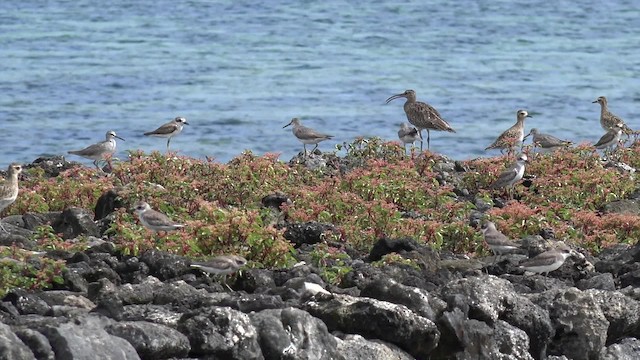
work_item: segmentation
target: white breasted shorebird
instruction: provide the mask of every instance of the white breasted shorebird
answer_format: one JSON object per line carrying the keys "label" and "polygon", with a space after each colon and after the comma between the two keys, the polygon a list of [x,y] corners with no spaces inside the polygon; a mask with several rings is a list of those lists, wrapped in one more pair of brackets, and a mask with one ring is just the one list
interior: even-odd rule
{"label": "white breasted shorebird", "polygon": [[596,99],[593,103],[599,103],[601,106],[600,122],[601,126],[605,131],[609,131],[615,127],[619,124],[623,124],[621,127],[625,133],[631,133],[632,131],[619,116],[616,115],[609,111],[608,106],[608,102],[605,96],[601,96]]}
{"label": "white breasted shorebird", "polygon": [[513,188],[516,183],[521,180],[524,174],[525,169],[525,165],[528,159],[526,154],[520,154],[518,157],[516,162],[508,167],[499,175],[498,179],[493,182],[489,188],[494,189],[507,188],[508,193],[512,187]]}
{"label": "white breasted shorebird", "polygon": [[619,123],[607,131],[607,133],[602,136],[594,146],[597,149],[602,149],[606,150],[615,146],[619,143],[623,130],[624,123]]}
{"label": "white breasted shorebird", "polygon": [[333,138],[333,135],[327,135],[319,132],[311,128],[301,125],[299,118],[294,118],[286,125],[282,127],[285,128],[292,125],[292,132],[299,141],[303,143],[304,152],[305,156],[307,155],[306,144],[315,144],[315,146],[311,152],[315,151],[321,141],[327,140]]}
{"label": "white breasted shorebird", "polygon": [[[437,110],[429,104],[422,102],[416,100],[416,95],[415,91],[409,89],[400,94],[393,95],[386,100],[387,104],[393,100],[403,97],[407,99],[404,104],[404,110],[409,122],[417,128],[419,133],[424,129],[426,129],[428,134],[427,141],[429,150],[430,146],[430,130],[453,132],[456,132],[441,116]],[[421,151],[423,150],[421,133],[420,135],[421,143]]]}
{"label": "white breasted shorebird", "polygon": [[492,144],[485,148],[485,150],[494,149],[500,149],[502,153],[505,149],[510,150],[514,148],[519,144],[521,144],[524,138],[524,122],[527,117],[531,117],[526,110],[517,110],[517,120],[515,124],[511,127],[503,132]]}
{"label": "white breasted shorebird", "polygon": [[68,153],[80,156],[89,159],[94,160],[93,164],[100,170],[98,163],[99,160],[104,160],[108,162],[110,157],[116,152],[116,142],[115,138],[117,138],[124,141],[124,139],[116,135],[115,131],[108,131],[106,134],[106,140],[89,146],[81,150],[68,151]]}
{"label": "white breasted shorebird", "polygon": [[[18,176],[22,170],[22,165],[15,163],[9,165],[7,172],[7,179],[0,183],[0,213],[15,201],[18,195],[19,191],[18,180]],[[7,231],[2,224],[0,219],[0,227],[4,232],[8,232]]]}
{"label": "white breasted shorebird", "polygon": [[519,246],[513,242],[505,235],[497,229],[494,223],[490,221],[485,221],[482,225],[481,229],[483,233],[485,241],[490,249],[495,255],[494,262],[502,255],[510,252],[519,248]]}
{"label": "white breasted shorebird", "polygon": [[573,255],[573,250],[563,244],[561,244],[555,248],[542,253],[521,263],[519,267],[527,271],[537,273],[546,273],[547,276],[549,272],[556,270],[562,266],[567,258]]}
{"label": "white breasted shorebird", "polygon": [[540,133],[537,128],[532,128],[529,133],[525,136],[523,140],[532,135],[532,141],[535,146],[541,148],[544,152],[548,151],[552,151],[561,148],[571,146],[573,143],[569,141],[561,140],[560,139],[548,134]]}
{"label": "white breasted shorebird", "polygon": [[245,258],[237,255],[220,255],[206,261],[192,261],[191,266],[192,268],[196,268],[208,274],[216,275],[222,275],[223,279],[223,283],[227,288],[231,289],[226,283],[226,276],[235,272],[242,267],[246,265],[247,261]]}
{"label": "white breasted shorebird", "polygon": [[405,149],[405,155],[406,153],[406,144],[412,144],[417,140],[422,141],[421,133],[417,128],[413,127],[406,123],[402,123],[398,131],[398,135],[399,139],[403,142]]}
{"label": "white breasted shorebird", "polygon": [[136,212],[140,221],[144,227],[157,233],[161,231],[167,232],[177,230],[186,226],[186,225],[177,223],[168,218],[169,217],[162,213],[152,209],[150,205],[142,200],[134,204],[133,210]]}
{"label": "white breasted shorebird", "polygon": [[176,117],[171,121],[162,125],[162,126],[153,131],[143,133],[145,136],[149,136],[167,138],[167,152],[169,149],[170,141],[172,137],[179,134],[183,129],[184,125],[189,125],[185,117]]}

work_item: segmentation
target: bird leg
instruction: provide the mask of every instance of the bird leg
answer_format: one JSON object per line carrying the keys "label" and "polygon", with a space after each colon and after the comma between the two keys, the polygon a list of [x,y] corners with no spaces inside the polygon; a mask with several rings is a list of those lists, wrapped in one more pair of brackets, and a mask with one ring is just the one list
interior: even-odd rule
{"label": "bird leg", "polygon": [[314,148],[312,149],[311,154],[313,154],[316,149],[317,149],[319,144],[317,143],[316,143]]}
{"label": "bird leg", "polygon": [[167,153],[169,152],[169,148],[171,137],[169,137],[167,141]]}
{"label": "bird leg", "polygon": [[303,143],[304,154],[304,158],[308,157],[307,156],[306,144]]}

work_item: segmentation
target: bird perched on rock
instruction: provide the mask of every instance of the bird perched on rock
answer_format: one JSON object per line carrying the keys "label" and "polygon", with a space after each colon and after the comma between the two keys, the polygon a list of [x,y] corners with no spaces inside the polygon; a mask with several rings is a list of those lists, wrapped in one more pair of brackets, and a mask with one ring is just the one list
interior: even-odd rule
{"label": "bird perched on rock", "polygon": [[519,246],[513,242],[505,235],[497,229],[494,223],[490,221],[485,221],[483,224],[481,229],[483,233],[485,241],[490,249],[496,257],[494,260],[494,262],[502,255],[510,252],[519,248]]}
{"label": "bird perched on rock", "polygon": [[561,148],[571,146],[572,142],[559,139],[553,136],[548,134],[540,133],[537,128],[532,128],[528,134],[523,138],[525,139],[531,135],[532,135],[532,141],[534,145],[540,148],[544,151],[552,151]]}
{"label": "bird perched on rock", "polygon": [[564,244],[560,244],[555,248],[542,253],[521,263],[519,267],[527,271],[538,273],[546,273],[547,276],[549,272],[556,270],[562,266],[567,258],[573,255],[573,250]]}
{"label": "bird perched on rock", "polygon": [[[8,166],[7,175],[7,179],[0,183],[0,213],[6,208],[13,203],[14,203],[17,198],[19,191],[18,179],[18,175],[22,172],[22,165],[15,163],[13,163]],[[8,232],[7,231],[2,224],[0,219],[0,227],[4,232]]]}
{"label": "bird perched on rock", "polygon": [[292,125],[292,132],[299,141],[303,143],[304,153],[306,158],[307,153],[306,148],[306,144],[315,144],[315,147],[311,150],[312,154],[318,146],[319,142],[333,138],[333,135],[327,135],[319,132],[311,128],[301,125],[299,118],[294,118],[286,125],[282,127],[285,128]]}
{"label": "bird perched on rock", "polygon": [[191,266],[192,268],[196,268],[208,274],[217,275],[223,275],[223,284],[231,290],[229,286],[226,283],[226,276],[235,272],[242,267],[246,265],[247,261],[245,258],[237,255],[220,255],[206,261],[192,261]]}
{"label": "bird perched on rock", "polygon": [[161,231],[167,232],[177,230],[186,226],[186,225],[177,223],[168,218],[166,215],[158,211],[152,209],[150,205],[144,201],[140,201],[135,204],[133,208],[143,226],[157,233]]}
{"label": "bird perched on rock", "polygon": [[416,100],[416,91],[408,89],[402,93],[391,96],[386,101],[387,104],[393,100],[402,97],[406,99],[403,107],[409,123],[415,126],[420,134],[421,144],[421,152],[423,149],[421,131],[426,128],[428,134],[427,141],[429,150],[430,146],[430,130],[453,132],[456,132],[441,116],[437,110],[429,104],[422,102]]}
{"label": "bird perched on rock", "polygon": [[492,144],[485,148],[485,150],[494,149],[500,149],[502,153],[506,149],[510,151],[516,147],[519,143],[521,144],[524,138],[524,122],[527,117],[531,117],[526,110],[517,110],[517,120],[515,124],[511,127],[503,132]]}
{"label": "bird perched on rock", "polygon": [[189,125],[186,118],[178,116],[171,121],[162,125],[154,131],[146,132],[144,134],[145,136],[149,136],[167,138],[167,151],[169,151],[169,147],[171,138],[179,134],[183,129],[184,125]]}

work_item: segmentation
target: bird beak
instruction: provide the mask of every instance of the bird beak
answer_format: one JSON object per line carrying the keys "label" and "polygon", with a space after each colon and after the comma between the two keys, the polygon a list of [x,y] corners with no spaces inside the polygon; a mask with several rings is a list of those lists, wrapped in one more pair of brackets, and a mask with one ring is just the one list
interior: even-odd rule
{"label": "bird beak", "polygon": [[186,125],[191,125],[186,121],[183,123]]}
{"label": "bird beak", "polygon": [[116,135],[115,137],[123,141],[125,141],[125,139],[121,138],[121,137]]}
{"label": "bird beak", "polygon": [[404,94],[396,94],[398,95],[394,95],[388,98],[385,103],[387,104],[393,100],[401,97],[404,97]]}
{"label": "bird beak", "polygon": [[599,101],[597,100],[596,100],[591,103],[597,103]]}
{"label": "bird beak", "polygon": [[530,118],[533,116],[529,114],[528,114],[525,116]]}
{"label": "bird beak", "polygon": [[282,127],[285,128],[291,125],[293,121],[291,121],[291,122],[284,126]]}

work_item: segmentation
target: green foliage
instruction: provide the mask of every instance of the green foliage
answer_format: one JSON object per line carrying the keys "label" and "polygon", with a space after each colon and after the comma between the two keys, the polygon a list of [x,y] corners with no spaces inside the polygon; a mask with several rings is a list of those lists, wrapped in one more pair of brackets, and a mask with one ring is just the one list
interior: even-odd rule
{"label": "green foliage", "polygon": [[314,265],[320,269],[320,276],[328,283],[335,285],[339,285],[346,274],[353,270],[351,267],[346,265],[345,260],[349,260],[349,256],[345,253],[336,248],[331,247],[324,243],[321,243],[316,245],[312,253],[311,254]]}

